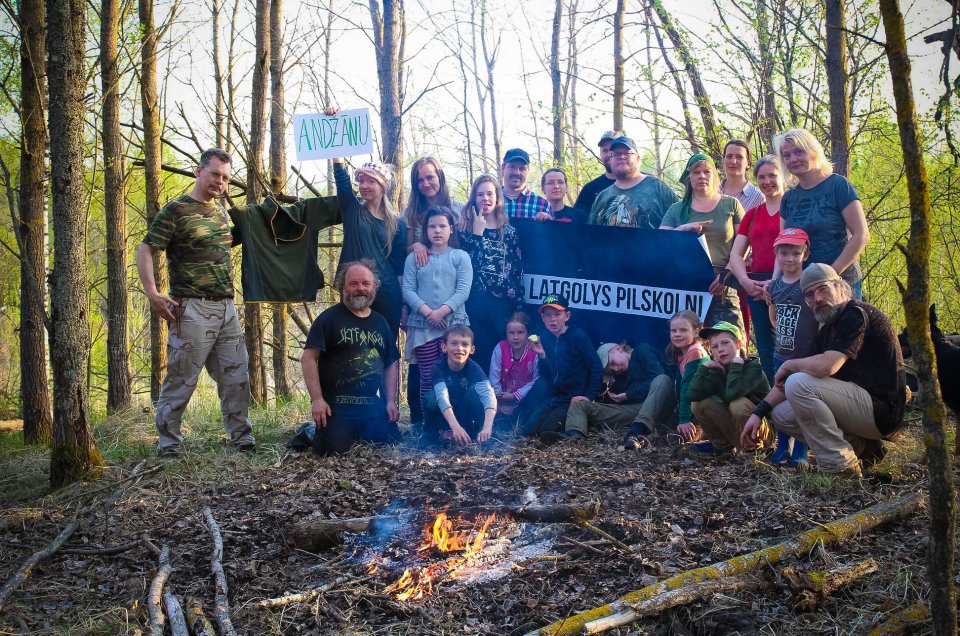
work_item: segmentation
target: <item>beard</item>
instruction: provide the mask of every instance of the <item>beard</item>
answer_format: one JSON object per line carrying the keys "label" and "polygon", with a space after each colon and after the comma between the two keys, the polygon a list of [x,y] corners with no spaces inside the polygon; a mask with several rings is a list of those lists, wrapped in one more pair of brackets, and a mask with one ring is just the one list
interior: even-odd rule
{"label": "beard", "polygon": [[834,322],[842,310],[844,305],[840,305],[836,305],[830,306],[822,310],[813,310],[815,318],[819,324],[824,325],[830,324]]}
{"label": "beard", "polygon": [[344,294],[343,301],[348,308],[355,311],[364,310],[370,307],[373,301],[373,296],[368,296],[364,294]]}
{"label": "beard", "polygon": [[616,178],[625,181],[635,178],[639,174],[639,170],[634,165],[628,165],[626,166],[618,166],[614,168],[613,173]]}

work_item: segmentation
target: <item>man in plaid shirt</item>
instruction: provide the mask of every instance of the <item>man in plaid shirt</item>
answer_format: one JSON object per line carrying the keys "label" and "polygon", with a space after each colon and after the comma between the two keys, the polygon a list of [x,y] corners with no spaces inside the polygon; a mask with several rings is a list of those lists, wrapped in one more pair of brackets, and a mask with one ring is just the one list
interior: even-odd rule
{"label": "man in plaid shirt", "polygon": [[515,148],[506,151],[503,162],[502,169],[504,204],[505,210],[509,218],[532,218],[538,221],[554,220],[553,214],[549,202],[542,197],[532,192],[526,184],[530,161],[529,154],[521,149]]}

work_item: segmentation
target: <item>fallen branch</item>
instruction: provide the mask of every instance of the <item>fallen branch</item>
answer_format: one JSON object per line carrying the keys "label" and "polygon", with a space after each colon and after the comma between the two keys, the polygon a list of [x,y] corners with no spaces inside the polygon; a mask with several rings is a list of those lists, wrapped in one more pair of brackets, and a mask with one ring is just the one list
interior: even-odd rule
{"label": "fallen branch", "polygon": [[280,597],[262,600],[254,604],[254,607],[258,609],[269,609],[312,600],[321,594],[326,592],[349,581],[356,581],[351,577],[341,577],[333,582],[312,588],[302,592],[290,594]]}
{"label": "fallen branch", "polygon": [[175,596],[169,592],[164,592],[163,597],[164,602],[171,629],[171,636],[190,636],[185,616],[181,605]]}
{"label": "fallen branch", "polygon": [[17,571],[0,589],[0,610],[1,612],[9,595],[30,576],[37,565],[57,552],[65,541],[70,537],[79,526],[79,521],[75,518],[62,530],[52,542],[42,549],[37,551],[24,562]]}
{"label": "fallen branch", "polygon": [[917,632],[918,626],[929,620],[930,616],[929,606],[926,602],[920,601],[890,616],[886,621],[869,632],[867,636],[900,636]]}
{"label": "fallen branch", "polygon": [[151,633],[155,636],[164,636],[165,616],[162,605],[163,588],[172,572],[172,567],[169,561],[170,548],[165,545],[162,549],[159,559],[159,566],[150,586],[147,601],[150,620]]}
{"label": "fallen branch", "polygon": [[[380,525],[395,523],[400,520],[414,518],[423,512],[413,512],[397,516],[377,516],[343,519],[314,519],[301,522],[295,525],[290,533],[290,539],[298,548],[312,552],[318,552],[334,546],[342,542],[342,534],[347,533],[362,534]],[[583,506],[558,505],[540,506],[488,506],[465,509],[453,512],[448,512],[448,516],[476,516],[494,514],[509,516],[517,520],[540,523],[583,523],[596,516],[599,508],[597,502]]]}
{"label": "fallen branch", "polygon": [[106,556],[119,554],[144,545],[142,540],[135,541],[113,546],[107,546],[99,548],[63,548],[60,552],[64,554],[80,555],[85,556]]}
{"label": "fallen branch", "polygon": [[912,514],[922,505],[924,498],[920,492],[908,496],[876,504],[857,513],[804,532],[781,543],[704,567],[686,571],[654,584],[626,594],[610,604],[582,612],[530,632],[528,636],[555,636],[580,634],[587,623],[625,611],[633,605],[680,587],[714,579],[750,573],[762,567],[774,564],[791,555],[809,551],[817,544],[831,544],[886,523],[900,519]]}
{"label": "fallen branch", "polygon": [[212,625],[205,615],[202,606],[198,600],[194,598],[187,597],[185,600],[185,610],[190,633],[194,636],[216,636],[216,633]]}
{"label": "fallen branch", "polygon": [[740,591],[759,588],[769,584],[754,575],[738,575],[695,583],[671,590],[631,605],[626,609],[616,614],[585,623],[582,633],[593,634],[602,632],[632,623],[642,617],[662,612],[675,607],[692,603],[722,592]]}
{"label": "fallen branch", "polygon": [[841,587],[846,585],[863,576],[877,572],[879,565],[872,559],[868,559],[860,563],[832,569],[826,572],[798,572],[793,568],[784,568],[783,575],[788,581],[795,594],[793,602],[793,608],[798,611],[810,611],[825,605],[830,594]]}
{"label": "fallen branch", "polygon": [[219,527],[209,507],[204,507],[203,513],[214,544],[214,548],[211,557],[211,568],[214,578],[216,590],[214,600],[213,616],[218,625],[221,636],[234,636],[235,632],[230,617],[227,580],[222,564],[223,550],[223,542]]}
{"label": "fallen branch", "polygon": [[605,531],[595,526],[587,521],[581,521],[578,526],[585,529],[607,541],[616,547],[629,554],[637,554],[636,550]]}

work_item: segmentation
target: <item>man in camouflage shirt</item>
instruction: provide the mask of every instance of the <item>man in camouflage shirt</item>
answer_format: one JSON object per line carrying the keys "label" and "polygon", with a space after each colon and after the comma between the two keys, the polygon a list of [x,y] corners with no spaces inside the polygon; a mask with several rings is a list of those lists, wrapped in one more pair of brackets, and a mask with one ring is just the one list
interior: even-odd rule
{"label": "man in camouflage shirt", "polygon": [[[229,437],[226,444],[241,450],[254,451],[255,443],[248,415],[249,398],[248,361],[244,338],[234,301],[231,227],[226,211],[216,200],[225,192],[231,173],[231,156],[222,149],[209,149],[203,152],[195,172],[197,179],[191,192],[172,200],[157,214],[137,252],[137,269],[152,309],[170,323],[167,372],[157,404],[156,426],[159,434],[158,453],[178,455],[182,442],[181,417],[194,391],[201,370],[204,366],[217,383],[224,427]],[[153,252],[166,250],[170,279],[170,295],[157,291],[154,277]]]}

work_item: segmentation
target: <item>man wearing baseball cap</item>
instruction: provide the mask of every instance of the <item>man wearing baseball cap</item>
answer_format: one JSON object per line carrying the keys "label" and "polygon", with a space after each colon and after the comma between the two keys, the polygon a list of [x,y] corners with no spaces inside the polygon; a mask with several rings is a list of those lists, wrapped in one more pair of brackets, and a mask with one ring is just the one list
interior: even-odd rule
{"label": "man wearing baseball cap", "polygon": [[863,464],[868,467],[881,459],[885,453],[881,442],[902,428],[906,397],[906,379],[901,350],[889,318],[872,305],[854,299],[852,289],[829,264],[813,263],[804,270],[800,282],[806,304],[812,309],[820,326],[813,354],[785,361],[776,374],[774,388],[757,406],[744,428],[741,441],[746,446],[755,446],[761,419],[771,415],[776,429],[807,443],[816,457],[818,468],[825,472],[861,476]]}
{"label": "man wearing baseball cap", "polygon": [[600,151],[600,161],[604,168],[605,172],[589,182],[581,189],[573,207],[589,212],[595,200],[599,193],[611,186],[616,180],[613,174],[610,163],[611,153],[610,149],[612,140],[625,135],[622,131],[614,131],[610,130],[603,133],[598,144]]}
{"label": "man wearing baseball cap", "polygon": [[594,224],[653,229],[658,229],[668,208],[680,199],[661,179],[640,172],[640,159],[635,141],[628,137],[622,136],[611,141],[610,148],[611,153],[610,164],[616,182],[600,193],[592,205],[588,222]]}
{"label": "man wearing baseball cap", "polygon": [[553,216],[549,202],[542,197],[534,193],[526,184],[529,168],[530,159],[529,155],[524,149],[514,148],[505,152],[501,169],[503,182],[504,208],[509,218],[531,218],[540,221],[552,220]]}

